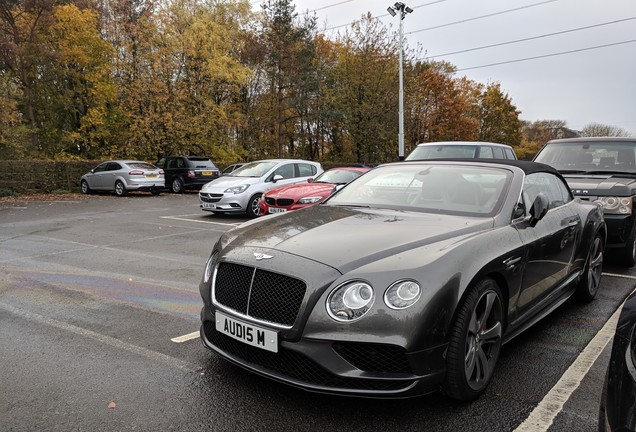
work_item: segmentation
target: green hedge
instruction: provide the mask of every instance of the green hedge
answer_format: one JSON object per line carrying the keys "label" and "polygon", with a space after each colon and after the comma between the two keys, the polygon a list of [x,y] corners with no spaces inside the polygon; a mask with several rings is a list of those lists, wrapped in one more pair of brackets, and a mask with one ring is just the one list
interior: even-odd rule
{"label": "green hedge", "polygon": [[80,177],[102,161],[54,161],[32,160],[12,160],[10,161],[0,161],[0,189],[8,189],[20,193],[49,193],[64,190],[78,193]]}
{"label": "green hedge", "polygon": [[[33,160],[20,160],[4,161],[0,160],[0,188],[14,191],[18,193],[48,193],[64,191],[75,192],[80,192],[80,177],[103,161],[55,161]],[[350,165],[349,163],[325,162],[321,164],[325,170],[332,168]],[[219,165],[220,170],[225,168]]]}

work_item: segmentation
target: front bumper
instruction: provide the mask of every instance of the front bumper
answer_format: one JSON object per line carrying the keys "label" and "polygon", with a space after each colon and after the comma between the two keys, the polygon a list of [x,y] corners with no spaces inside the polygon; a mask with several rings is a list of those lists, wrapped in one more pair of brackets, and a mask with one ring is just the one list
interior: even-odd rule
{"label": "front bumper", "polygon": [[607,227],[608,236],[607,241],[607,248],[620,248],[625,246],[630,241],[630,237],[634,224],[634,220],[633,215],[626,216],[622,215],[611,215],[606,214],[604,217]]}
{"label": "front bumper", "polygon": [[[203,345],[233,363],[259,374],[310,391],[334,394],[371,397],[407,397],[433,392],[440,389],[445,376],[445,361],[446,341],[436,327],[436,318],[429,314],[423,319],[415,310],[403,311],[390,310],[378,301],[377,312],[354,323],[336,323],[324,309],[327,295],[346,277],[332,267],[291,254],[260,248],[243,247],[224,251],[222,258],[217,257],[208,283],[201,282],[200,291],[204,306],[201,312],[201,337]],[[247,327],[252,326],[254,335],[259,329],[276,332],[278,352],[274,352],[231,337],[216,328],[217,311]],[[269,253],[270,259],[256,261],[253,257]],[[439,307],[435,304],[430,304],[431,311]],[[412,328],[414,322],[420,323],[419,328]]]}
{"label": "front bumper", "polygon": [[229,194],[209,192],[199,192],[200,208],[205,211],[232,213],[242,213],[246,212],[250,196],[247,194]]}
{"label": "front bumper", "polygon": [[[359,342],[326,340],[303,338],[297,341],[281,340],[277,354],[254,347],[229,337],[216,330],[214,320],[214,310],[204,308],[202,312],[201,339],[204,346],[229,361],[248,370],[269,378],[309,391],[322,393],[365,397],[388,398],[410,397],[438,391],[445,377],[444,360],[445,345],[418,352],[408,353],[398,346]],[[420,374],[415,373],[419,365],[432,365],[437,364],[437,369]]]}

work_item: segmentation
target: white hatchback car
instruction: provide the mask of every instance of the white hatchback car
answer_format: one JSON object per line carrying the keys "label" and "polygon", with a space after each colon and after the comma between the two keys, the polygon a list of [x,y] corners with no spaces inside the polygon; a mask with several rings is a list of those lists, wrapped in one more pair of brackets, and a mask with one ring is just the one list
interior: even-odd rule
{"label": "white hatchback car", "polygon": [[314,178],[324,171],[319,163],[305,160],[281,159],[270,159],[251,162],[228,174],[211,181],[203,186],[199,194],[201,210],[217,213],[245,213],[250,217],[255,217],[259,215],[259,202],[264,192],[275,187],[297,183],[305,182],[310,178]]}
{"label": "white hatchback car", "polygon": [[418,144],[406,158],[407,161],[416,160],[448,159],[465,158],[500,159],[517,160],[516,154],[511,146],[504,144],[487,142],[467,141],[452,141],[450,142],[431,142]]}

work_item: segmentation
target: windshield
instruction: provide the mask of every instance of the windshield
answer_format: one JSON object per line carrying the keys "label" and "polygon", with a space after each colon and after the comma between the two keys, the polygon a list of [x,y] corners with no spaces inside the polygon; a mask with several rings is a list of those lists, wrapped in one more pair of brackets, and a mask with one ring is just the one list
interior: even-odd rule
{"label": "windshield", "polygon": [[512,173],[506,169],[486,167],[477,167],[462,165],[419,165],[393,165],[376,168],[352,182],[327,201],[327,205],[359,206],[377,208],[390,208],[402,210],[482,216],[493,216],[503,201]]}
{"label": "windshield", "polygon": [[423,145],[415,148],[406,158],[406,160],[425,160],[445,158],[476,158],[475,154],[478,146],[470,145]]}
{"label": "windshield", "polygon": [[619,172],[636,173],[636,142],[622,142],[604,141],[600,142],[588,141],[579,142],[547,144],[537,156],[535,161],[550,165],[562,172],[583,173],[593,172],[606,173]]}
{"label": "windshield", "polygon": [[336,184],[346,184],[363,174],[363,172],[353,170],[337,169],[331,169],[333,170],[326,171],[317,177],[316,176],[315,182],[327,183]]}
{"label": "windshield", "polygon": [[258,161],[249,163],[231,172],[228,176],[245,177],[261,177],[269,172],[273,168],[279,164],[277,162],[267,161]]}

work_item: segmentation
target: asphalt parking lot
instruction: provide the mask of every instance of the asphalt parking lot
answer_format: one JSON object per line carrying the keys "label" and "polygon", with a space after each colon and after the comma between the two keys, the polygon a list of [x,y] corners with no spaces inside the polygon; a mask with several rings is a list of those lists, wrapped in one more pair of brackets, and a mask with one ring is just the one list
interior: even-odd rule
{"label": "asphalt parking lot", "polygon": [[612,324],[607,322],[636,284],[636,271],[606,264],[598,298],[588,305],[569,301],[536,326],[504,346],[495,378],[484,396],[470,404],[458,404],[438,394],[407,400],[369,400],[312,394],[263,379],[223,361],[202,347],[198,338],[200,299],[197,286],[212,245],[223,232],[247,220],[239,216],[216,216],[200,211],[196,193],[151,195],[139,193],[121,199],[106,194],[69,200],[0,202],[0,367],[0,429],[14,431],[50,430],[109,431],[129,430],[230,431],[396,430],[409,431],[594,431],[597,427],[598,402],[608,358]]}

